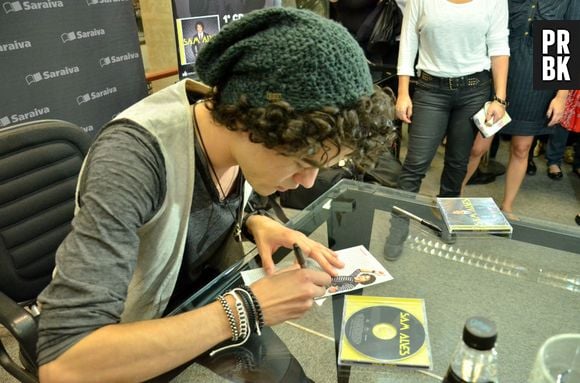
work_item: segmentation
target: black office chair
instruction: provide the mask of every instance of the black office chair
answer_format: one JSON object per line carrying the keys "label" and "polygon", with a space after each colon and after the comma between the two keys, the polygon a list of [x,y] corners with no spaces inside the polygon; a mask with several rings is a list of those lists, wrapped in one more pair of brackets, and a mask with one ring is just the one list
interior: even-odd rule
{"label": "black office chair", "polygon": [[54,120],[43,120],[24,123],[0,130],[0,322],[18,342],[21,366],[12,359],[0,340],[0,365],[21,382],[38,382],[36,358],[37,325],[36,318],[38,311],[35,305],[36,297],[51,280],[56,250],[70,230],[70,224],[73,217],[76,182],[83,161],[91,142],[90,136],[77,126],[64,121]]}

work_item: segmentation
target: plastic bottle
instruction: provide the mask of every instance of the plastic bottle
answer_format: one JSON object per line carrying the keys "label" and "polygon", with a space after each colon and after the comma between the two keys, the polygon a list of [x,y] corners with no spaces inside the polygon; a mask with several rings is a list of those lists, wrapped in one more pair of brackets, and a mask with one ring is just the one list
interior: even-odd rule
{"label": "plastic bottle", "polygon": [[464,327],[462,339],[459,343],[452,357],[451,362],[443,383],[498,383],[497,372],[497,353],[495,347],[497,336],[497,329],[494,322],[484,317],[471,317],[466,322]]}

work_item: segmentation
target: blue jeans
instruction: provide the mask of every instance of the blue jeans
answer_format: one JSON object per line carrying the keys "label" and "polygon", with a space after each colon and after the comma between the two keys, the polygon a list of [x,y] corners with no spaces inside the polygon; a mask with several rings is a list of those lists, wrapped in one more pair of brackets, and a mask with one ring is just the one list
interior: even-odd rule
{"label": "blue jeans", "polygon": [[569,133],[569,131],[558,124],[553,128],[554,130],[553,134],[549,136],[548,141],[545,157],[546,157],[547,163],[548,166],[553,165],[557,165],[561,167],[565,149]]}
{"label": "blue jeans", "polygon": [[422,181],[443,138],[447,136],[444,160],[444,168],[441,176],[439,197],[455,197],[460,195],[462,182],[465,176],[471,150],[475,136],[478,131],[471,118],[490,98],[491,92],[491,80],[488,75],[488,80],[481,83],[477,86],[463,86],[452,90],[445,86],[443,82],[427,82],[420,79],[416,86],[413,98],[413,110],[412,123],[409,128],[409,137],[408,150],[399,180],[399,189],[418,193]]}

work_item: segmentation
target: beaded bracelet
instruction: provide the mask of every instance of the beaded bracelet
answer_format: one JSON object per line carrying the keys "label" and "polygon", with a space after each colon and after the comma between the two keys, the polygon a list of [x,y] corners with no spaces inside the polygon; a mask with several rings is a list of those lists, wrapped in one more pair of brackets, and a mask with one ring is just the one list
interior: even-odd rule
{"label": "beaded bracelet", "polygon": [[254,326],[253,329],[260,337],[261,335],[261,331],[258,320],[258,315],[255,307],[252,301],[250,294],[245,290],[241,288],[235,288],[231,291],[238,293],[245,305],[247,310],[248,316],[248,320],[251,326]]}
{"label": "beaded bracelet", "polygon": [[259,330],[263,328],[265,324],[263,313],[260,305],[256,297],[250,287],[246,285],[241,285],[240,288],[245,289],[243,290],[247,291],[251,298],[253,304],[255,308],[256,314],[258,320],[258,324]]}
{"label": "beaded bracelet", "polygon": [[232,341],[237,341],[239,337],[238,327],[237,326],[235,318],[231,309],[224,296],[221,295],[217,297],[218,302],[219,301],[223,308],[226,314],[230,327],[232,334]]}
{"label": "beaded bracelet", "polygon": [[240,338],[245,339],[250,333],[248,322],[248,316],[243,302],[239,295],[236,292],[232,291],[226,294],[232,296],[235,300],[235,305],[238,316],[240,333]]}
{"label": "beaded bracelet", "polygon": [[[251,329],[247,321],[247,316],[245,307],[238,295],[235,293],[230,292],[225,294],[233,296],[236,301],[236,310],[237,310],[240,322],[240,332],[241,336],[236,337],[236,339],[231,338],[234,342],[240,338],[244,338],[240,342],[224,346],[210,352],[208,356],[213,357],[217,353],[225,350],[231,348],[240,346],[247,342],[250,337],[251,333]],[[220,302],[224,301],[227,308],[228,306],[229,312],[234,322],[234,328],[235,326],[235,320],[227,302],[223,296],[219,296]],[[230,316],[226,310],[226,312],[229,321]],[[232,323],[230,320],[230,327]],[[236,328],[236,334],[237,332],[237,326]]]}

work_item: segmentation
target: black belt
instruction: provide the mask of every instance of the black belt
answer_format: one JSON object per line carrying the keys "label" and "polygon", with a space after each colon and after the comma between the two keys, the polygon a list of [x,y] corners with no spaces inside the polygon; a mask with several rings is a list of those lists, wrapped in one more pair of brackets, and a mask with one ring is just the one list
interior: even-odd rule
{"label": "black belt", "polygon": [[476,87],[490,80],[490,72],[486,70],[471,74],[465,76],[448,78],[434,76],[422,70],[419,78],[424,82],[429,83],[436,85],[442,88],[451,89],[451,90],[466,87]]}

